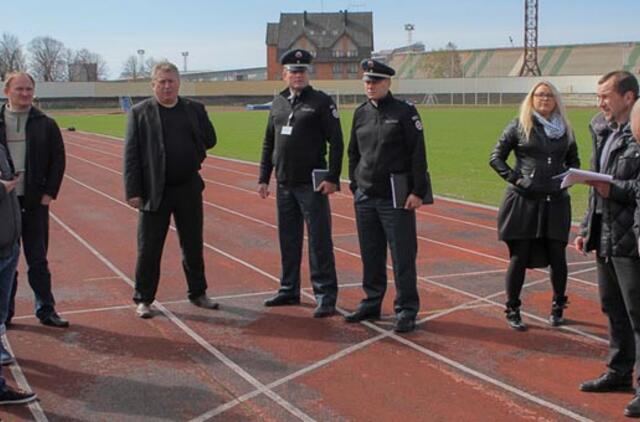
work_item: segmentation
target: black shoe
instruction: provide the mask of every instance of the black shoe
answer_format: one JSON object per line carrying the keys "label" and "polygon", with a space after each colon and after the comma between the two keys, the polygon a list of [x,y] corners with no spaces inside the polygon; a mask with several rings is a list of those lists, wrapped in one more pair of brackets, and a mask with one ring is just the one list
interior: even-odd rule
{"label": "black shoe", "polygon": [[366,309],[359,307],[356,311],[345,316],[345,321],[348,323],[354,323],[359,322],[365,320],[372,320],[379,319],[381,314],[380,309]]}
{"label": "black shoe", "polygon": [[56,313],[55,312],[42,319],[40,319],[40,323],[44,325],[54,327],[61,328],[65,328],[69,327],[69,322],[66,320],[62,318]]}
{"label": "black shoe", "polygon": [[37,398],[36,394],[32,392],[27,392],[22,390],[14,389],[7,387],[7,390],[1,393],[0,394],[0,405],[24,404],[33,401]]}
{"label": "black shoe", "polygon": [[549,318],[549,324],[554,327],[557,327],[565,323],[563,316],[563,312],[567,305],[567,298],[566,296],[562,297],[553,301]]}
{"label": "black shoe", "polygon": [[632,377],[630,375],[624,376],[616,374],[612,372],[606,372],[599,377],[599,378],[585,382],[580,385],[580,390],[584,392],[605,392],[628,391],[633,391]]}
{"label": "black shoe", "polygon": [[394,326],[394,332],[399,333],[407,333],[415,330],[415,318],[413,317],[400,316],[397,319]]}
{"label": "black shoe", "polygon": [[640,416],[640,394],[637,393],[633,399],[629,402],[624,411],[624,415],[628,417],[639,418]]}
{"label": "black shoe", "polygon": [[6,366],[11,365],[15,363],[15,359],[4,347],[0,340],[0,366]]}
{"label": "black shoe", "polygon": [[318,305],[315,309],[313,313],[313,317],[316,318],[323,318],[335,315],[336,314],[336,310],[334,305]]}
{"label": "black shoe", "polygon": [[269,307],[281,306],[296,305],[300,304],[300,296],[292,296],[284,294],[278,293],[277,295],[269,299],[265,300],[264,306]]}
{"label": "black shoe", "polygon": [[219,309],[219,305],[218,303],[213,301],[208,297],[207,298],[206,294],[202,294],[202,295],[190,300],[191,303],[196,306],[201,308],[215,310]]}
{"label": "black shoe", "polygon": [[523,322],[521,318],[519,308],[511,307],[507,307],[507,309],[505,310],[507,322],[510,327],[511,328],[517,331],[527,331],[527,326]]}

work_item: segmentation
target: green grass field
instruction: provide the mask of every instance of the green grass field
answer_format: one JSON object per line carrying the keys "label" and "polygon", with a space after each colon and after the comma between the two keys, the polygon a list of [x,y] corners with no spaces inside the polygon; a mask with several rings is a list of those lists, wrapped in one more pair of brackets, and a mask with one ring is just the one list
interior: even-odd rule
{"label": "green grass field", "polygon": [[[498,137],[506,125],[516,114],[516,107],[468,108],[438,108],[420,108],[425,126],[429,166],[435,193],[444,196],[498,206],[506,184],[488,165],[488,157]],[[218,145],[211,151],[216,155],[258,162],[260,157],[261,145],[267,117],[267,111],[227,111],[209,113],[218,134]],[[123,138],[125,129],[125,116],[121,114],[111,115],[54,115],[62,128],[73,126],[79,130],[110,135]],[[590,119],[595,113],[595,109],[576,109],[569,110],[569,116],[576,133],[583,168],[588,167],[591,146],[587,127]],[[573,220],[580,221],[586,206],[587,189],[583,186],[571,188],[573,203]],[[341,116],[346,149],[353,114],[352,110],[342,109]],[[345,156],[343,178],[347,177]]]}

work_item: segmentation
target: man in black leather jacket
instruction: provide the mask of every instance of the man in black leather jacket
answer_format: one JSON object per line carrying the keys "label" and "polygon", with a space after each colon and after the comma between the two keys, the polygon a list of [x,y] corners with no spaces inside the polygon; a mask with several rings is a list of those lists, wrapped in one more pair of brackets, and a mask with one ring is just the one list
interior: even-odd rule
{"label": "man in black leather jacket", "polygon": [[[610,338],[607,370],[601,377],[581,384],[580,389],[586,392],[600,392],[632,390],[634,364],[640,364],[640,265],[637,241],[633,231],[634,215],[636,206],[635,186],[640,179],[640,147],[632,137],[629,120],[631,110],[638,96],[638,82],[632,74],[620,70],[603,76],[599,81],[597,91],[598,105],[601,111],[592,121],[590,126],[593,142],[592,170],[613,176],[613,182],[593,182],[587,212],[581,227],[580,235],[574,240],[578,251],[596,251],[597,275],[602,308],[609,320],[609,330]],[[625,415],[640,417],[640,395],[636,395],[625,409]]]}

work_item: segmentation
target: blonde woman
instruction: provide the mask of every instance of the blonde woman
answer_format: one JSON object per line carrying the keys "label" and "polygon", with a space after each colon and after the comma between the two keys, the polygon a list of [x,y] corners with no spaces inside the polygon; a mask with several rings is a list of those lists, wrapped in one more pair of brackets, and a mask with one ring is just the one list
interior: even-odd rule
{"label": "blonde woman", "polygon": [[[498,227],[499,239],[506,242],[511,257],[506,276],[506,318],[510,327],[521,332],[527,329],[520,316],[520,296],[527,268],[551,266],[551,280],[554,292],[549,321],[553,327],[564,323],[563,311],[567,303],[566,289],[567,279],[566,246],[568,241],[571,221],[571,206],[568,191],[560,188],[560,178],[553,178],[570,168],[580,166],[576,142],[558,91],[550,82],[540,82],[533,87],[521,104],[519,117],[513,120],[505,129],[491,154],[490,165],[508,184],[498,215]],[[515,156],[515,164],[512,168],[506,161],[512,151]]]}

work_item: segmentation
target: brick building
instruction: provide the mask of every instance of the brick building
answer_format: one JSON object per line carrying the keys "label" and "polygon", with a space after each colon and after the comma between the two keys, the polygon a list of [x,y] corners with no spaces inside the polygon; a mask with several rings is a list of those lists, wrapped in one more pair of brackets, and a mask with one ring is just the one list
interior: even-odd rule
{"label": "brick building", "polygon": [[336,79],[355,79],[361,77],[360,61],[371,56],[373,48],[372,12],[349,12],[345,10],[337,13],[281,13],[279,23],[267,23],[266,43],[267,47],[267,79],[272,80],[281,79],[282,66],[278,63],[280,56],[285,52],[293,48],[302,48],[310,51],[315,56],[312,71],[313,78],[325,80]]}

